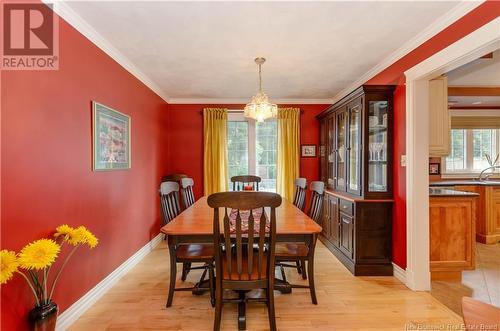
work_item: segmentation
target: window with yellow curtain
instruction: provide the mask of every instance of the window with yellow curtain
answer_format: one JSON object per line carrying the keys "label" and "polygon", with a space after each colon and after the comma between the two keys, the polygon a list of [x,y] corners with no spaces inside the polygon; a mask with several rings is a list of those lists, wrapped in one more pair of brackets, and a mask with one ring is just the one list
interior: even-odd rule
{"label": "window with yellow curtain", "polygon": [[300,108],[279,108],[277,118],[278,122],[277,173],[277,192],[283,197],[291,201],[293,200],[294,190],[294,180],[299,177],[300,169]]}
{"label": "window with yellow curtain", "polygon": [[227,140],[226,136],[227,128],[227,109],[219,108],[205,108],[203,111],[204,127],[204,195],[209,195],[213,193],[227,191]]}

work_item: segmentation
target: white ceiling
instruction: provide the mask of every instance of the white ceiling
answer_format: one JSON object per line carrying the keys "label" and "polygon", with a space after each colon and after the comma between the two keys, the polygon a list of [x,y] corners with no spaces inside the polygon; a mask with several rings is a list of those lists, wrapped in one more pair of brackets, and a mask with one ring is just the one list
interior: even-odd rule
{"label": "white ceiling", "polygon": [[72,15],[78,17],[80,24],[88,24],[101,41],[111,44],[116,57],[121,57],[147,81],[155,86],[155,90],[169,101],[178,103],[212,99],[232,101],[247,101],[257,90],[257,68],[253,61],[256,56],[266,57],[267,61],[263,67],[264,89],[273,101],[286,99],[307,102],[330,101],[333,97],[410,41],[416,38],[437,21],[456,8],[458,1],[395,2],[138,2],[75,2],[66,2]]}

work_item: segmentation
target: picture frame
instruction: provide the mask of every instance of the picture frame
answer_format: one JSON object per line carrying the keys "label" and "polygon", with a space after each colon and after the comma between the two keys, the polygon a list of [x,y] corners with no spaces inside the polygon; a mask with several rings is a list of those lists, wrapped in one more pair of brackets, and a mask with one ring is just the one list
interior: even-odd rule
{"label": "picture frame", "polygon": [[440,163],[429,163],[429,175],[440,175]]}
{"label": "picture frame", "polygon": [[301,157],[304,158],[312,158],[317,156],[317,146],[315,145],[301,145]]}
{"label": "picture frame", "polygon": [[92,167],[93,171],[125,170],[131,168],[131,117],[98,102],[92,101],[92,154],[93,158]]}

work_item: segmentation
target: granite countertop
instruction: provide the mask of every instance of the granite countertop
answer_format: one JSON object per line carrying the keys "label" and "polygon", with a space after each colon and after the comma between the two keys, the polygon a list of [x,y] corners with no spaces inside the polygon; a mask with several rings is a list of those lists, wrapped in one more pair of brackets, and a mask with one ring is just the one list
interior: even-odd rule
{"label": "granite countertop", "polygon": [[444,189],[437,187],[430,187],[429,190],[429,196],[432,197],[444,197],[442,196],[451,197],[470,197],[479,196],[479,194],[477,193],[471,192],[467,192],[459,191],[451,189]]}
{"label": "granite countertop", "polygon": [[460,180],[444,181],[440,181],[430,182],[430,187],[437,186],[461,186],[471,185],[492,186],[500,186],[500,180],[491,179],[491,180],[480,181],[478,180],[473,179],[469,180]]}

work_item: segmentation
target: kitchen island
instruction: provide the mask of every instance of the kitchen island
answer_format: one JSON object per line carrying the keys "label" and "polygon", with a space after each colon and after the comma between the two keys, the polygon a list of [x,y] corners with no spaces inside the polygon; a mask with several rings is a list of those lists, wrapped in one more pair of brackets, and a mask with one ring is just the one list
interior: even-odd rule
{"label": "kitchen island", "polygon": [[430,185],[432,188],[445,187],[460,191],[474,192],[478,194],[476,209],[476,240],[484,244],[497,244],[500,240],[500,180],[486,180],[482,181],[476,180],[454,180],[450,181],[445,181],[431,182]]}
{"label": "kitchen island", "polygon": [[457,190],[435,187],[430,187],[429,192],[430,249],[430,263],[431,279],[435,280],[440,279],[461,279],[461,274],[463,270],[473,270],[475,266],[475,233],[476,211],[476,201],[480,194],[473,192],[466,192]]}

